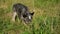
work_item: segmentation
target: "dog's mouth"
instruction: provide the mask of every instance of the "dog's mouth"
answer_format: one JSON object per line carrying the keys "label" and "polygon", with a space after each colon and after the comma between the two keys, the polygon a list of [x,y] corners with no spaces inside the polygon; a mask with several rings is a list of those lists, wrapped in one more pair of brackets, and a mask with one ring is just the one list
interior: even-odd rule
{"label": "dog's mouth", "polygon": [[25,23],[30,23],[31,21],[31,20],[26,18],[25,20],[24,18]]}
{"label": "dog's mouth", "polygon": [[25,20],[27,22],[31,22],[31,20],[27,20],[29,19]]}

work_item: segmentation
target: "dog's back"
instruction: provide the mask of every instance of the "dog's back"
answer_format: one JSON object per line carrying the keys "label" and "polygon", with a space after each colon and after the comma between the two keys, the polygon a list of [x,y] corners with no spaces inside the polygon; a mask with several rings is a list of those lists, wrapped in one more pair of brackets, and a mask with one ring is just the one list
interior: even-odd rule
{"label": "dog's back", "polygon": [[25,5],[18,3],[13,5],[13,10],[17,12],[18,13],[26,13],[24,12],[28,11],[28,9]]}

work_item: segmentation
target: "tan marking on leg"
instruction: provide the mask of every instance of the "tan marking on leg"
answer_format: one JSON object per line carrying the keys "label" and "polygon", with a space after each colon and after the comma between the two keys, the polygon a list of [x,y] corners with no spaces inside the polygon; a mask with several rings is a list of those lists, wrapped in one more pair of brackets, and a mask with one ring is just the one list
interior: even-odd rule
{"label": "tan marking on leg", "polygon": [[15,22],[15,17],[18,15],[16,14],[18,13],[14,12],[12,17],[12,21]]}

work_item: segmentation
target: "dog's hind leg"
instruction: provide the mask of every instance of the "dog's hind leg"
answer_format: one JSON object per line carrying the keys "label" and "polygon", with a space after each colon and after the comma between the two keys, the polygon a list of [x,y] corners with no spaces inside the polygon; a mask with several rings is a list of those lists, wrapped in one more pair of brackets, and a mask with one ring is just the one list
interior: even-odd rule
{"label": "dog's hind leg", "polygon": [[13,12],[12,21],[15,22],[17,14],[16,12]]}

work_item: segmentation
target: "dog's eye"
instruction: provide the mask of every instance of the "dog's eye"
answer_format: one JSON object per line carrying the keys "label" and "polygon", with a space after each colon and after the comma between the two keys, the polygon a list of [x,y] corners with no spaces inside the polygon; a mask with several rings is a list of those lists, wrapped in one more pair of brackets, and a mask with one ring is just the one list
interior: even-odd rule
{"label": "dog's eye", "polygon": [[24,18],[28,17],[26,16],[28,15],[23,15]]}

